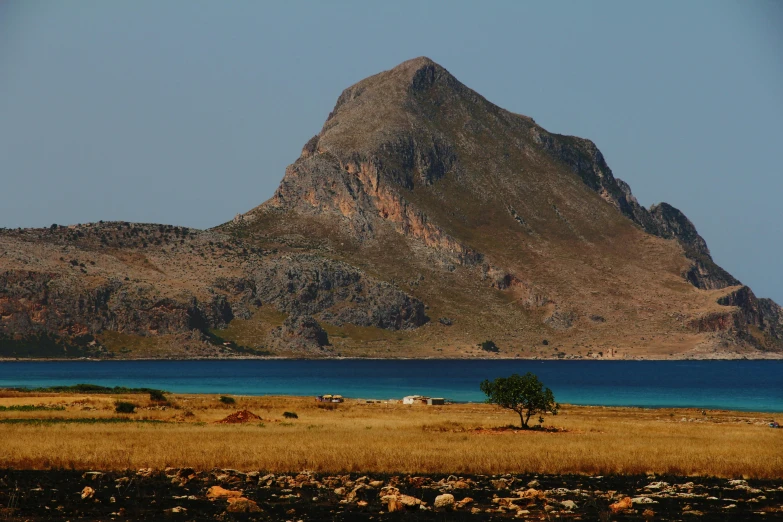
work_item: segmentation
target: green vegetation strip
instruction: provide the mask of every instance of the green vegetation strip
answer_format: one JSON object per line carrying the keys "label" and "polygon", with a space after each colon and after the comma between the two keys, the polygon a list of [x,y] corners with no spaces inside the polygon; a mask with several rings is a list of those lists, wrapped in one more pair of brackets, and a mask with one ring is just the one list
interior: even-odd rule
{"label": "green vegetation strip", "polygon": [[13,411],[25,412],[36,411],[64,411],[66,408],[63,406],[54,406],[32,405],[12,405],[10,406],[0,406],[0,412]]}
{"label": "green vegetation strip", "polygon": [[153,392],[164,393],[163,391],[150,388],[130,388],[117,386],[113,387],[108,387],[91,384],[78,384],[67,386],[58,386],[35,388],[13,388],[14,391],[25,392],[42,392],[65,393],[80,393],[103,394],[144,394]]}
{"label": "green vegetation strip", "polygon": [[143,424],[166,424],[166,421],[146,419],[138,420],[126,418],[59,418],[37,419],[14,418],[8,419],[0,419],[0,424],[126,424],[130,423]]}

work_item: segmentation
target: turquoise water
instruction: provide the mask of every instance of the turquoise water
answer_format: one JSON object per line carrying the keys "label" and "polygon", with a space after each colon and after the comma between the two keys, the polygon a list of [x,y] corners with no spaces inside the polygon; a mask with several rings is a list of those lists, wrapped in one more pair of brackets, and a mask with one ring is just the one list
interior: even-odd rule
{"label": "turquoise water", "polygon": [[219,361],[134,361],[0,362],[0,387],[34,387],[87,383],[109,386],[147,387],[182,393],[214,393],[256,395],[273,394],[299,395],[338,394],[353,398],[388,399],[414,394],[442,397],[456,401],[481,401],[485,398],[478,388],[482,380],[517,373],[534,372],[552,390],[558,402],[574,404],[655,407],[691,407],[756,411],[783,412],[783,361],[530,361],[508,360],[223,360]]}

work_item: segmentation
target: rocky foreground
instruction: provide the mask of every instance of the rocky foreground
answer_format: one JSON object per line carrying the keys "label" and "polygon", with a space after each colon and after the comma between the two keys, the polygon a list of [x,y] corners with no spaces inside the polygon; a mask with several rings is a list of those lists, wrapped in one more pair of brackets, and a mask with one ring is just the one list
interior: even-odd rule
{"label": "rocky foreground", "polygon": [[201,472],[188,468],[167,468],[164,473],[143,469],[133,472],[34,471],[0,470],[0,518],[7,520],[293,520],[366,520],[385,519],[486,520],[496,518],[594,520],[783,520],[783,481],[722,479],[667,476],[584,476],[576,475],[426,476],[397,475],[393,476],[321,475],[305,472],[293,475],[280,475],[224,469]]}

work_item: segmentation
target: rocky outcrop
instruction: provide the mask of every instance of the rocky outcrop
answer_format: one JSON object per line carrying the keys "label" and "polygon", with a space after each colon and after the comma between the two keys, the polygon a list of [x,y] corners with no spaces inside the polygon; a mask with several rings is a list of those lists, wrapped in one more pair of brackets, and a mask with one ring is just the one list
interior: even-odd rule
{"label": "rocky outcrop", "polygon": [[699,331],[706,332],[719,332],[731,334],[763,350],[774,347],[783,341],[783,309],[771,300],[767,299],[758,299],[749,287],[743,286],[718,299],[719,304],[731,308],[725,312],[714,312],[691,320],[691,326]]}
{"label": "rocky outcrop", "polygon": [[153,287],[116,280],[110,281],[93,288],[87,287],[80,281],[51,274],[28,271],[6,271],[0,275],[0,337],[19,338],[43,333],[72,337],[109,330],[143,336],[225,327],[233,317],[230,306],[223,295],[214,295],[205,301],[185,294],[180,300],[159,296]]}
{"label": "rocky outcrop", "polygon": [[282,326],[271,331],[267,339],[267,343],[271,346],[278,349],[286,350],[310,352],[317,352],[323,350],[330,345],[328,335],[314,318],[308,315],[291,316],[285,320]]}
{"label": "rocky outcrop", "polygon": [[294,316],[307,315],[315,316],[331,324],[340,325],[347,323],[359,326],[372,326],[388,329],[413,329],[429,321],[422,302],[406,294],[391,284],[369,277],[361,271],[347,264],[310,255],[291,255],[272,260],[254,274],[255,295],[261,302],[273,304],[278,310]]}
{"label": "rocky outcrop", "polygon": [[666,203],[661,204],[652,206],[649,213],[657,227],[656,234],[661,237],[676,239],[683,248],[685,255],[694,263],[685,275],[688,281],[698,288],[705,289],[718,289],[742,284],[713,261],[705,240],[698,233],[694,225],[681,211]]}
{"label": "rocky outcrop", "polygon": [[773,301],[769,299],[758,299],[749,287],[743,286],[737,290],[719,299],[718,303],[725,306],[732,306],[738,309],[736,316],[737,326],[742,330],[747,330],[746,326],[754,327],[757,332],[765,334],[775,340],[783,341],[783,309]]}
{"label": "rocky outcrop", "polygon": [[633,195],[628,184],[614,176],[600,151],[592,141],[586,139],[549,133],[537,126],[531,130],[534,141],[560,161],[567,165],[584,183],[636,224],[648,233],[664,238],[677,240],[693,264],[684,277],[695,286],[702,289],[718,289],[741,284],[738,280],[715,263],[704,240],[698,233],[694,225],[681,211],[666,203],[654,204],[649,210],[641,206]]}

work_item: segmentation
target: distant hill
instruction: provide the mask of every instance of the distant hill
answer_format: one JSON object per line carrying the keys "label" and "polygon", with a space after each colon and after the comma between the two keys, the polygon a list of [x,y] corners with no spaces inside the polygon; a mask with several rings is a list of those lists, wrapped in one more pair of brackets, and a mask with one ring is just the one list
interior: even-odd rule
{"label": "distant hill", "polygon": [[426,58],[416,58],[345,89],[320,132],[308,141],[269,201],[208,232],[170,226],[113,222],[0,232],[0,356],[199,357],[274,355],[297,357],[363,356],[382,357],[660,358],[783,357],[783,309],[769,299],[760,299],[713,261],[706,243],[683,213],[665,202],[647,209],[639,205],[627,184],[615,177],[601,153],[590,140],[548,133],[531,118],[502,110],[462,84],[444,68]]}

